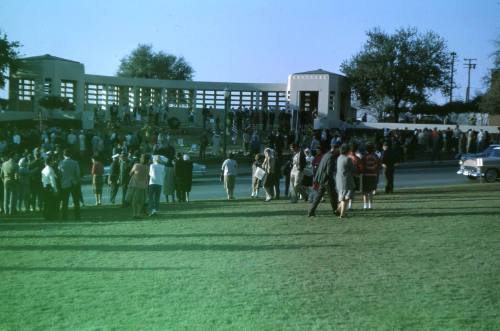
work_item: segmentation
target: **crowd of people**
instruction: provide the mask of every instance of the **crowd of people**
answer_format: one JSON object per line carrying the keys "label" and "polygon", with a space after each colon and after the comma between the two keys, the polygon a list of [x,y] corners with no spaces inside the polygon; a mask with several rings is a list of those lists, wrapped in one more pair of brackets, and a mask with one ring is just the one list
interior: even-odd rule
{"label": "crowd of people", "polygon": [[[80,204],[84,204],[81,188],[81,177],[88,172],[91,177],[96,206],[102,204],[103,185],[111,186],[110,203],[116,203],[118,192],[122,191],[121,204],[134,206],[133,215],[137,217],[157,213],[162,190],[166,201],[188,201],[192,183],[192,156],[176,153],[172,134],[163,127],[146,126],[138,130],[114,126],[110,128],[87,131],[54,127],[42,130],[10,127],[0,132],[0,158],[1,163],[0,182],[0,213],[11,214],[21,211],[26,212],[43,211],[46,218],[68,217],[69,195],[73,198],[75,219],[80,216]],[[342,217],[349,208],[352,192],[359,190],[363,193],[365,208],[371,208],[379,167],[383,167],[388,193],[393,190],[394,164],[420,158],[425,154],[430,155],[432,160],[439,160],[445,156],[481,151],[491,143],[498,141],[498,136],[482,130],[461,131],[459,126],[442,131],[435,129],[413,130],[381,130],[374,133],[337,130],[278,129],[271,120],[264,130],[262,121],[248,124],[243,116],[242,124],[246,128],[231,130],[237,138],[231,142],[231,150],[239,153],[224,161],[221,178],[225,186],[228,199],[233,199],[237,162],[251,157],[253,161],[251,197],[258,197],[259,189],[263,187],[266,202],[280,198],[280,180],[284,177],[285,194],[293,203],[303,198],[317,205],[316,198],[327,193],[336,200],[335,209]],[[203,160],[210,144],[209,129],[200,134],[199,160]],[[221,156],[220,133],[214,129],[211,143],[214,156]],[[231,122],[239,122],[236,111]],[[108,163],[110,168],[108,176],[104,169]],[[342,158],[344,154],[349,156],[349,161]],[[315,207],[309,211],[314,216]]]}
{"label": "crowd of people", "polygon": [[[477,131],[469,130],[463,133],[457,125],[454,130],[450,129],[442,131],[436,129],[412,130],[386,130],[378,132],[372,136],[364,135],[358,136],[339,131],[319,130],[312,133],[311,137],[304,133],[296,142],[289,143],[288,139],[280,139],[275,137],[286,137],[278,132],[276,136],[271,133],[266,142],[268,147],[261,153],[254,151],[250,154],[255,156],[252,166],[251,198],[258,198],[260,189],[264,190],[264,201],[268,202],[275,199],[280,199],[280,181],[284,176],[285,196],[292,204],[302,199],[311,203],[308,215],[314,217],[317,206],[327,192],[333,212],[340,217],[345,217],[347,210],[352,209],[352,199],[355,192],[361,193],[363,200],[363,209],[373,209],[373,197],[377,189],[380,171],[385,178],[385,193],[394,193],[394,175],[397,164],[415,158],[417,154],[430,153],[432,161],[441,160],[443,155],[453,155],[457,157],[465,153],[480,152],[492,143],[500,143],[498,134],[492,135],[481,129]],[[222,173],[228,201],[234,199],[234,187],[237,164],[232,154],[222,165]],[[290,154],[282,152],[290,146]]]}
{"label": "crowd of people", "polygon": [[[308,213],[309,218],[316,216],[315,212],[318,205],[324,198],[325,193],[328,194],[333,213],[340,218],[346,217],[347,213],[352,207],[352,201],[355,192],[361,192],[363,199],[363,209],[373,209],[373,197],[377,188],[381,168],[385,177],[385,193],[392,193],[394,189],[394,173],[395,167],[400,161],[399,157],[390,146],[390,142],[384,142],[381,153],[377,153],[374,143],[368,142],[362,153],[357,141],[342,141],[341,137],[333,137],[327,144],[323,143],[316,149],[302,148],[296,143],[290,144],[290,154],[280,154],[271,147],[265,148],[263,154],[257,153],[252,164],[251,198],[258,198],[260,188],[264,191],[264,203],[280,199],[280,179],[284,177],[285,190],[284,195],[292,203],[298,203],[299,199],[311,203]],[[234,200],[235,181],[238,165],[232,153],[221,166],[221,180],[223,180],[228,200]]]}

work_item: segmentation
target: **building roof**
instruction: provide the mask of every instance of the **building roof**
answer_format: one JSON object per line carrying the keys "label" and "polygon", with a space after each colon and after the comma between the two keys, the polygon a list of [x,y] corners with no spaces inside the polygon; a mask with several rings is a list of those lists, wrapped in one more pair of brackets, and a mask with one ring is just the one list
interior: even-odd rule
{"label": "building roof", "polygon": [[323,70],[324,69],[316,69],[318,70],[306,71],[307,72],[294,73],[294,75],[303,75],[320,74],[337,75],[337,74]]}
{"label": "building roof", "polygon": [[30,57],[22,58],[22,60],[35,60],[37,61],[42,60],[59,61],[63,61],[75,63],[80,63],[80,62],[62,58],[50,55],[51,54],[47,54],[43,55]]}

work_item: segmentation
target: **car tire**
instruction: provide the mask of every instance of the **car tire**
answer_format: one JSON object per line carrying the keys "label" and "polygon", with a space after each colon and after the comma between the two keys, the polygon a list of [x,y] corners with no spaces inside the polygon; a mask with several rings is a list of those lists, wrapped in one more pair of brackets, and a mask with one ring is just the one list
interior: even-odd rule
{"label": "car tire", "polygon": [[478,177],[472,176],[467,176],[469,180],[476,180],[477,178]]}
{"label": "car tire", "polygon": [[497,180],[498,176],[498,172],[494,169],[488,169],[485,174],[484,178],[486,182],[491,183],[495,182]]}

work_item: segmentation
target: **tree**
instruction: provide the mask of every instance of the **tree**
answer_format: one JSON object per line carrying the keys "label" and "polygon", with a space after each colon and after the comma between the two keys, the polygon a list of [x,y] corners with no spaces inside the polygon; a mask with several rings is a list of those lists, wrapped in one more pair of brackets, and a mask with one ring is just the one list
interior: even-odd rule
{"label": "tree", "polygon": [[429,92],[440,90],[445,93],[450,90],[448,85],[451,65],[451,55],[448,51],[445,40],[433,32],[421,34],[414,28],[399,29],[394,34],[390,35],[377,28],[367,32],[368,39],[361,52],[355,55],[349,60],[342,62],[341,71],[347,75],[354,91],[363,105],[389,98],[392,103],[392,109],[395,121],[398,121],[400,111],[413,105],[426,102]]}
{"label": "tree", "polygon": [[193,76],[194,71],[192,68],[182,56],[178,57],[174,55],[165,53],[161,51],[155,53],[152,48],[152,45],[140,44],[130,54],[122,59],[116,75],[123,77],[131,77],[157,79],[178,80],[191,80]]}
{"label": "tree", "polygon": [[500,114],[500,38],[495,41],[496,51],[492,54],[494,58],[494,68],[490,70],[490,75],[486,78],[486,82],[489,86],[489,87],[485,94],[481,98],[479,105],[481,111],[494,114]]}
{"label": "tree", "polygon": [[18,58],[19,54],[17,49],[21,46],[19,42],[15,41],[11,42],[7,39],[7,35],[0,32],[0,89],[3,89],[8,78],[8,71],[15,72],[19,67],[19,60]]}

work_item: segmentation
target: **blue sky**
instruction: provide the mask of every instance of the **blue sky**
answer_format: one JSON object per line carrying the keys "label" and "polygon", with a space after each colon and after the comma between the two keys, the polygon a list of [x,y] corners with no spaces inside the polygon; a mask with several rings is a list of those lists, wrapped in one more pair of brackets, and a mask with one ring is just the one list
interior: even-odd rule
{"label": "blue sky", "polygon": [[[500,37],[500,0],[454,1],[449,0],[393,1],[318,0],[304,1],[253,0],[249,1],[211,0],[116,1],[10,0],[0,0],[0,28],[10,39],[22,42],[21,54],[25,56],[49,54],[82,62],[89,74],[114,75],[121,59],[140,43],[152,44],[156,50],[184,56],[196,71],[194,79],[204,81],[251,82],[286,82],[288,74],[321,68],[338,73],[341,63],[359,51],[366,40],[366,31],[376,26],[390,33],[401,27],[415,26],[422,32],[432,30],[447,40],[449,49],[458,53],[456,80],[459,88],[454,91],[454,96],[464,99],[468,73],[463,66],[463,58],[477,58],[477,68],[472,72],[471,85],[472,96],[479,90],[484,90],[483,78],[492,64],[493,40]],[[434,100],[440,102],[446,100],[435,95]]]}

